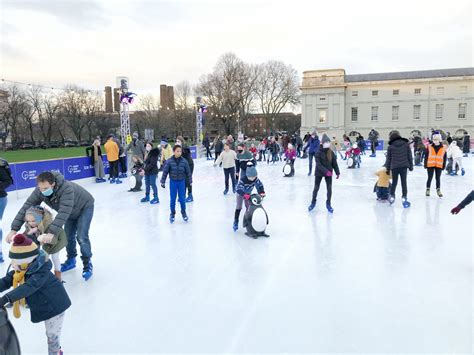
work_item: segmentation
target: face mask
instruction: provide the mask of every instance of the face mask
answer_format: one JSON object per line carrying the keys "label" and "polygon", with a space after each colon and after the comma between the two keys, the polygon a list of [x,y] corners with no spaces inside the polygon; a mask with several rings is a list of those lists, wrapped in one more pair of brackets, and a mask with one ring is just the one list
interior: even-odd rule
{"label": "face mask", "polygon": [[330,147],[330,143],[328,142],[324,143],[323,144],[323,148],[329,148]]}
{"label": "face mask", "polygon": [[53,189],[51,188],[48,189],[44,191],[41,191],[42,194],[47,197],[51,196],[53,193]]}

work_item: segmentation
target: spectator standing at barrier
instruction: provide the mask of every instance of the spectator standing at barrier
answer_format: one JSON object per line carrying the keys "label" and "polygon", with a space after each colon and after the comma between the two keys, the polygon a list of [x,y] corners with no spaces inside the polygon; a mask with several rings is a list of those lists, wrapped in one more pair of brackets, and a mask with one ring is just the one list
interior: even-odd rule
{"label": "spectator standing at barrier", "polygon": [[115,140],[113,135],[108,135],[106,144],[104,145],[108,161],[109,161],[110,173],[109,171],[110,182],[111,184],[115,183],[120,184],[123,182],[119,178],[119,147]]}
{"label": "spectator standing at barrier", "polygon": [[7,203],[7,194],[6,190],[9,186],[13,184],[13,180],[9,164],[5,159],[0,158],[0,263],[4,262],[2,251],[2,240],[3,234],[2,227],[1,223],[3,216]]}
{"label": "spectator standing at barrier", "polygon": [[100,139],[96,138],[93,143],[90,147],[86,148],[86,154],[91,160],[91,164],[94,168],[96,180],[96,183],[101,183],[106,181],[105,178],[104,168],[102,158],[102,154],[100,144]]}
{"label": "spectator standing at barrier", "polygon": [[30,207],[39,205],[43,202],[54,210],[58,212],[54,219],[46,231],[48,238],[56,236],[60,233],[63,226],[68,240],[66,248],[67,252],[67,260],[61,266],[61,273],[76,268],[76,258],[77,254],[76,243],[76,239],[79,244],[81,253],[81,258],[84,266],[82,275],[86,281],[92,276],[92,266],[91,259],[92,255],[89,231],[94,212],[94,198],[88,191],[76,183],[65,180],[63,175],[57,172],[46,171],[38,175],[36,179],[37,186],[20,209],[11,225],[11,230],[7,237],[7,242],[11,243],[13,237],[20,229],[24,222],[26,212]]}

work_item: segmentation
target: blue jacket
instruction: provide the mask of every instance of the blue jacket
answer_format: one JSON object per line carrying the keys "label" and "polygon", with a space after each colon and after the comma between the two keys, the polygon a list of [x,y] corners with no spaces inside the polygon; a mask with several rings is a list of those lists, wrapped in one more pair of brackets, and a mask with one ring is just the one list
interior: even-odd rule
{"label": "blue jacket", "polygon": [[[51,272],[52,264],[49,260],[45,262],[45,253],[40,251],[40,255],[29,266],[25,275],[25,283],[12,290],[5,295],[11,304],[12,303],[25,297],[30,310],[32,323],[36,323],[44,321],[61,314],[71,306],[71,302],[62,283]],[[0,292],[7,290],[12,287],[14,271],[10,271],[4,278],[0,279]]]}
{"label": "blue jacket", "polygon": [[320,143],[320,141],[318,137],[313,138],[312,135],[309,139],[308,144],[308,153],[317,153],[319,149]]}
{"label": "blue jacket", "polygon": [[242,196],[245,194],[251,194],[252,191],[254,187],[256,188],[258,193],[264,193],[264,187],[261,181],[257,178],[253,181],[250,180],[245,176],[239,180],[239,181],[236,188],[237,195],[238,194]]}
{"label": "blue jacket", "polygon": [[167,160],[164,167],[162,176],[161,181],[162,184],[165,183],[166,179],[169,173],[170,180],[187,180],[192,185],[192,178],[189,164],[182,156],[177,159],[173,156]]}

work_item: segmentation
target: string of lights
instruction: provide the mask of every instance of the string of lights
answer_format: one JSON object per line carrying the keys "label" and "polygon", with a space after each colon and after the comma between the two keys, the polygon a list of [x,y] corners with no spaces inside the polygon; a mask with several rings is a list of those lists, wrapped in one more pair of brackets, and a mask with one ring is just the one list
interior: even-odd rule
{"label": "string of lights", "polygon": [[[74,93],[74,89],[70,89],[64,88],[54,87],[37,84],[26,83],[17,81],[9,80],[2,78],[0,81],[3,87],[6,83],[27,87],[30,89],[35,88],[39,88],[51,91],[52,92],[62,91],[63,92],[69,92]],[[83,90],[89,93],[95,93],[100,94],[104,92],[103,90],[89,90],[85,89]]]}

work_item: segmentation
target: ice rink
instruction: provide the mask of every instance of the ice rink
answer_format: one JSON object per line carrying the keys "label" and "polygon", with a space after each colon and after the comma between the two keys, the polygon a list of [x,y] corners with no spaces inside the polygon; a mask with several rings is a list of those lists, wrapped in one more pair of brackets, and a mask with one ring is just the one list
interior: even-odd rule
{"label": "ice rink", "polygon": [[[324,182],[320,191],[316,208],[311,214],[307,212],[315,177],[307,177],[307,159],[297,161],[295,178],[283,178],[281,163],[271,166],[261,162],[256,169],[268,195],[263,204],[271,220],[267,230],[271,237],[255,240],[245,236],[242,227],[235,234],[232,230],[235,195],[223,196],[223,171],[203,159],[197,161],[194,176],[194,202],[188,205],[189,222],[184,224],[179,213],[173,226],[168,222],[169,210],[168,191],[159,187],[160,205],[140,204],[141,193],[129,193],[127,185],[94,184],[91,180],[81,182],[96,198],[95,215],[91,229],[94,275],[87,283],[81,277],[82,266],[63,275],[73,306],[67,311],[62,336],[62,344],[65,354],[130,353],[257,353],[261,352],[384,353],[473,353],[473,204],[454,217],[449,213],[473,188],[473,157],[464,158],[465,177],[442,175],[443,198],[437,198],[433,181],[431,198],[425,197],[426,170],[418,166],[408,177],[408,196],[413,206],[405,210],[400,202],[401,186],[397,192],[397,199],[393,206],[376,202],[373,188],[375,181],[373,174],[385,161],[380,152],[376,158],[363,157],[361,169],[351,170],[340,159],[341,178],[333,183],[333,215],[326,211]],[[21,319],[10,317],[17,332],[24,353],[47,353],[44,323],[31,324],[29,310],[23,309]],[[11,220],[27,196],[25,192],[11,193],[3,222],[4,231],[8,232]],[[9,260],[0,266],[0,273],[5,274]],[[3,243],[4,254],[8,254],[8,246]]]}

